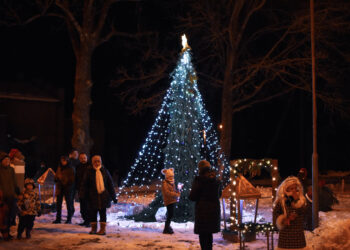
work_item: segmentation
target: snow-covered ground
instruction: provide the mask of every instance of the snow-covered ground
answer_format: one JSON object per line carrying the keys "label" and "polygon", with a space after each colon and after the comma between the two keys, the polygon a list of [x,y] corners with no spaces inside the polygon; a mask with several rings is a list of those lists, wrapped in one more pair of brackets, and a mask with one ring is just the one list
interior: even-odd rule
{"label": "snow-covered ground", "polygon": [[[107,236],[89,235],[88,233],[90,229],[77,225],[81,220],[79,214],[79,203],[75,204],[76,211],[73,220],[73,224],[51,224],[55,217],[55,213],[43,215],[36,220],[31,239],[13,240],[9,242],[0,241],[0,249],[109,249],[194,249],[200,249],[198,241],[198,236],[193,233],[193,223],[171,223],[175,233],[174,235],[166,235],[162,234],[163,222],[143,223],[121,218],[120,215],[125,214],[125,207],[131,207],[122,200],[120,204],[113,205],[108,211]],[[346,194],[337,194],[339,201],[339,205],[334,206],[334,210],[326,213],[320,211],[320,226],[312,232],[305,232],[308,245],[317,250],[340,249],[350,249],[350,193]],[[239,244],[229,242],[223,239],[221,234],[218,233],[214,235],[214,249],[239,249]],[[262,222],[271,220],[271,215],[270,202],[266,200],[259,203],[259,215],[257,220]],[[258,234],[257,241],[246,243],[246,249],[266,249],[266,238]],[[244,205],[246,206],[247,210],[245,217],[249,217],[253,210],[251,208],[255,206],[253,201]],[[12,235],[16,236],[16,227],[11,228]],[[64,221],[66,214],[65,206],[64,204],[63,221]],[[276,247],[278,235],[275,235],[275,245]]]}

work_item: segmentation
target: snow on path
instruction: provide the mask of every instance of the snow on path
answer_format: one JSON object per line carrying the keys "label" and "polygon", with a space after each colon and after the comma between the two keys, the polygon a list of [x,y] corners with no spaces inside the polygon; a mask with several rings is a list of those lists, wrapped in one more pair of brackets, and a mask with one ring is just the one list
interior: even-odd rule
{"label": "snow on path", "polygon": [[[193,234],[193,223],[171,223],[175,233],[174,235],[166,235],[162,234],[163,227],[164,223],[160,222],[146,223],[118,218],[116,213],[108,213],[107,236],[89,235],[90,228],[82,227],[76,224],[81,222],[79,214],[79,206],[77,202],[75,205],[76,211],[73,220],[73,224],[51,224],[55,217],[55,213],[43,215],[36,220],[31,239],[13,240],[9,242],[0,241],[0,249],[13,249],[17,250],[26,249],[106,249],[119,249],[123,250],[134,249],[168,249],[191,250],[200,249],[198,241],[198,235]],[[312,232],[305,232],[308,245],[313,249],[320,250],[327,250],[350,249],[350,195],[337,195],[341,204],[334,206],[334,211],[326,212],[320,212],[320,227]],[[214,250],[219,249],[239,249],[239,243],[233,244],[223,239],[220,233],[214,234]],[[253,242],[246,243],[246,249],[266,249],[266,238],[258,235],[257,240]],[[12,227],[11,230],[12,235],[16,236],[16,227]],[[63,223],[66,215],[65,206],[63,206]],[[275,234],[275,247],[276,245],[278,236]]]}

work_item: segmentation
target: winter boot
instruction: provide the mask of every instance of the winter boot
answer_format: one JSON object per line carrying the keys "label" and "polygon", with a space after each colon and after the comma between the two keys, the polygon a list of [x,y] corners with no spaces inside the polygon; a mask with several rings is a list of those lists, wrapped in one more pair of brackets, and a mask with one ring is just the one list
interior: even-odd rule
{"label": "winter boot", "polygon": [[55,224],[60,224],[61,222],[61,218],[56,218],[56,220],[51,223]]}
{"label": "winter boot", "polygon": [[106,222],[100,222],[100,230],[96,233],[99,235],[106,235]]}
{"label": "winter boot", "polygon": [[174,232],[170,225],[171,224],[166,222],[165,225],[163,232],[163,234],[173,234]]}
{"label": "winter boot", "polygon": [[26,229],[26,239],[30,239],[31,237],[31,230],[30,229]]}
{"label": "winter boot", "polygon": [[90,230],[89,234],[96,234],[97,230],[97,222],[93,222],[89,223],[91,224],[91,232]]}

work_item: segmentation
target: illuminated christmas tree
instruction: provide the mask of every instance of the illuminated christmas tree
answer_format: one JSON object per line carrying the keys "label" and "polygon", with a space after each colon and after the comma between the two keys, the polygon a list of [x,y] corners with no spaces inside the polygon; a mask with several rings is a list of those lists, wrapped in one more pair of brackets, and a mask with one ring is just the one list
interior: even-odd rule
{"label": "illuminated christmas tree", "polygon": [[[184,183],[179,202],[176,204],[174,220],[180,222],[191,220],[194,218],[194,204],[188,200],[188,196],[194,176],[198,173],[197,164],[202,158],[208,160],[215,169],[223,174],[219,167],[228,166],[221,152],[215,129],[205,108],[197,86],[197,78],[196,73],[191,62],[191,50],[187,43],[186,37],[182,36],[182,42],[183,46],[177,66],[171,75],[171,84],[164,99],[157,117],[140,152],[125,181],[121,190],[130,196],[137,196],[141,194],[146,196],[150,186],[156,180],[162,180],[161,168],[174,168],[176,185],[178,183]],[[149,221],[154,221],[156,212],[158,208],[164,206],[161,195],[160,188],[161,184],[158,181],[156,197],[150,205],[139,214],[132,217],[136,220]],[[228,171],[228,167],[224,167],[225,171]]]}

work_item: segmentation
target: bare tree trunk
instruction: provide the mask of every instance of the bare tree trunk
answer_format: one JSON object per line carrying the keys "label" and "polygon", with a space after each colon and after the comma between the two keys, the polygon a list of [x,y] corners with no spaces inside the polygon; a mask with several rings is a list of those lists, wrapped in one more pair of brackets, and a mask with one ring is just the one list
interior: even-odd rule
{"label": "bare tree trunk", "polygon": [[89,49],[89,47],[83,45],[76,57],[77,58],[76,67],[76,74],[74,86],[75,94],[74,92],[73,106],[74,106],[72,115],[73,129],[72,143],[72,147],[76,148],[80,152],[84,152],[89,154],[93,143],[90,137],[90,107],[92,102],[91,99],[91,89],[93,84],[91,77],[91,61],[92,49]]}

